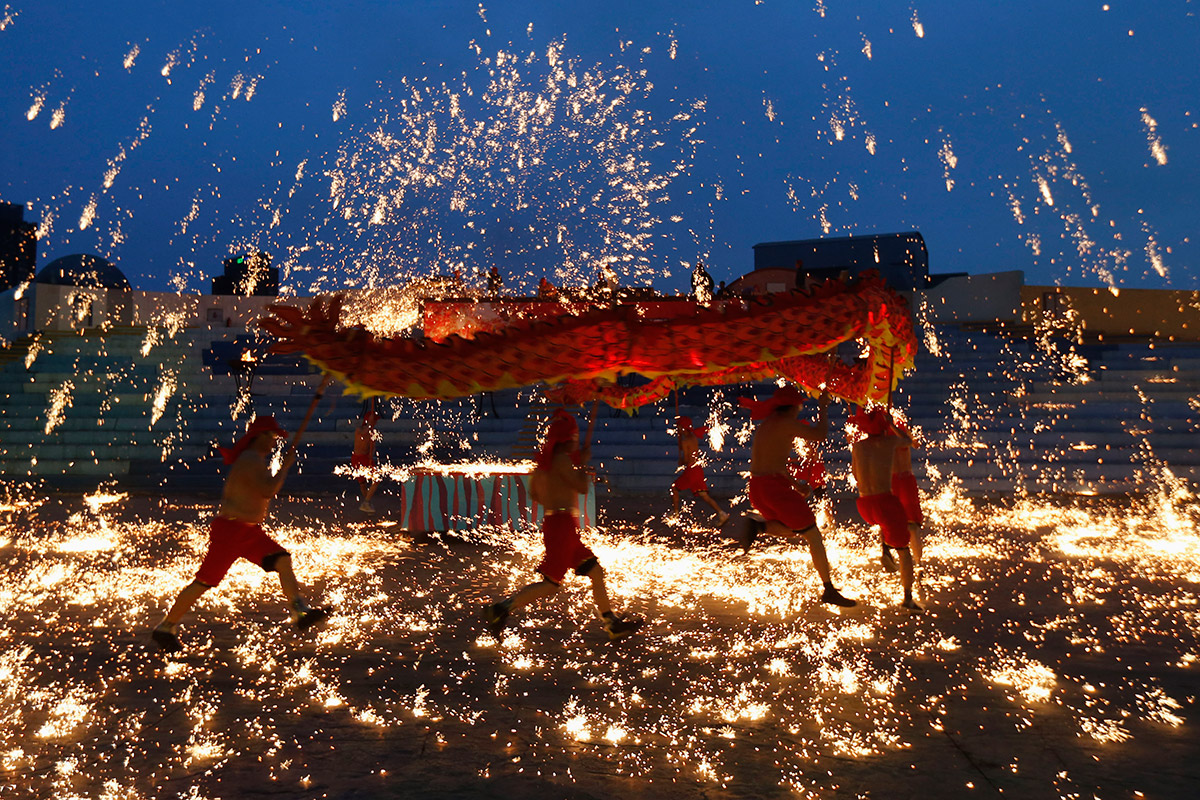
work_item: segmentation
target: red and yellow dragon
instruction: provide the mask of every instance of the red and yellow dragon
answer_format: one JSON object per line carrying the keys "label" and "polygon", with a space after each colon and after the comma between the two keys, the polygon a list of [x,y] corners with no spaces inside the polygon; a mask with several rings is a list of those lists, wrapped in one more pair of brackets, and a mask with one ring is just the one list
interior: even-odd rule
{"label": "red and yellow dragon", "polygon": [[[553,387],[551,397],[572,405],[596,398],[614,407],[630,409],[659,400],[676,387],[738,383],[782,377],[814,393],[826,386],[831,395],[853,403],[887,402],[896,382],[912,365],[918,347],[906,298],[886,287],[877,273],[868,273],[851,282],[829,280],[806,293],[795,291],[702,304],[680,299],[669,317],[647,311],[653,304],[588,305],[580,314],[565,306],[558,316],[533,320],[507,319],[468,338],[452,334],[444,340],[378,337],[362,327],[340,325],[342,296],[315,299],[307,308],[275,304],[259,324],[276,338],[272,353],[302,353],[320,369],[345,383],[348,391],[367,396],[402,396],[419,399],[446,399],[542,383]],[[832,353],[841,343],[857,340],[863,344],[861,354],[850,364]],[[618,385],[615,379],[636,373],[650,382],[632,388]]]}

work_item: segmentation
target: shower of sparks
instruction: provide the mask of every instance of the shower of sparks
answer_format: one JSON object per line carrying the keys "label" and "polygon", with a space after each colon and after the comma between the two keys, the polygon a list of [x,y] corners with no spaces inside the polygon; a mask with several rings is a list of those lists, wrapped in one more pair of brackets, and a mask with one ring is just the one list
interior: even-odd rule
{"label": "shower of sparks", "polygon": [[912,11],[911,22],[915,35],[919,38],[924,38],[925,34],[924,26],[918,16],[917,10],[913,7]]}
{"label": "shower of sparks", "polygon": [[[1200,624],[1200,504],[1158,458],[1144,430],[1154,406],[1149,386],[1132,386],[1137,412],[1120,431],[1140,439],[1138,486],[1156,487],[1148,498],[1120,504],[1062,504],[1030,496],[992,505],[969,501],[954,466],[928,464],[926,549],[918,595],[928,612],[903,616],[896,577],[877,570],[876,536],[825,501],[816,506],[838,585],[863,605],[837,614],[815,603],[819,588],[803,546],[770,542],[739,556],[684,513],[671,532],[615,514],[585,537],[603,562],[616,606],[648,618],[642,634],[611,647],[600,633],[585,583],[571,578],[559,598],[519,612],[499,643],[479,623],[480,606],[531,581],[543,545],[537,530],[471,529],[448,536],[408,536],[394,520],[360,525],[322,500],[289,500],[274,533],[293,552],[301,582],[338,611],[323,630],[300,636],[288,628],[275,577],[243,563],[199,603],[181,631],[189,652],[171,660],[146,651],[146,634],[191,575],[204,549],[208,503],[157,502],[101,489],[56,518],[36,492],[5,486],[0,507],[0,609],[0,795],[123,798],[215,796],[259,775],[258,791],[322,791],[347,756],[370,764],[352,779],[374,793],[418,750],[471,753],[454,767],[484,777],[533,773],[566,786],[588,773],[642,780],[689,797],[751,779],[803,796],[834,796],[878,769],[920,769],[938,786],[947,741],[995,788],[1077,797],[1139,787],[1140,773],[1100,786],[1071,769],[1036,772],[1049,729],[1072,760],[1135,759],[1135,748],[1190,736]],[[635,285],[668,276],[650,258],[670,231],[697,225],[678,203],[703,141],[704,100],[677,98],[666,116],[651,116],[656,54],[677,59],[679,42],[620,43],[620,55],[585,64],[561,37],[533,46],[486,46],[471,42],[478,63],[453,81],[411,77],[383,97],[322,99],[341,133],[333,151],[286,163],[287,178],[232,228],[260,231],[230,245],[276,251],[289,291],[368,287],[347,303],[345,322],[392,336],[416,325],[422,297],[471,295],[490,264],[504,266],[508,290],[531,288],[543,272],[567,285],[589,283],[604,269]],[[1061,123],[1019,143],[1029,162],[998,182],[996,194],[1034,256],[1062,254],[1113,289],[1133,249],[1100,210]],[[98,427],[123,394],[144,398],[163,462],[182,442],[181,409],[207,403],[185,378],[184,310],[165,310],[148,324],[139,355],[168,352],[155,376],[81,368],[48,390],[44,433],[61,429],[77,389],[102,392]],[[1070,309],[1034,321],[1035,356],[1005,350],[1004,376],[1019,381],[1053,369],[1062,397],[1012,395],[1043,410],[1033,434],[1061,435],[1072,391],[1092,380]],[[134,130],[108,152],[99,185],[50,199],[37,221],[40,241],[73,218],[117,246],[131,211],[109,195],[133,151],[151,135],[150,105]],[[252,101],[262,73],[208,68],[195,40],[167,54],[160,75],[185,85],[210,132],[233,100]],[[930,448],[967,453],[962,462],[1021,476],[1013,442],[984,442],[972,419],[993,411],[966,380],[952,384],[944,429]],[[831,47],[819,51],[825,104],[811,122],[829,146],[860,136],[870,156],[877,152]],[[861,183],[788,175],[786,198],[826,233],[849,224],[836,216]],[[422,463],[333,470],[335,475],[408,480],[415,470],[483,474],[514,464],[437,464],[433,454],[444,432],[420,417]],[[234,236],[225,222],[204,233],[202,221],[223,216],[217,186],[198,189],[174,230],[197,246]],[[1070,458],[1109,447],[1077,440],[1034,465],[1044,485],[1091,491]],[[712,457],[748,441],[753,428],[718,396],[707,420]],[[48,110],[51,130],[66,124],[58,75],[30,92],[28,121]],[[310,211],[318,190],[328,214],[285,239],[259,239]],[[1166,248],[1148,221],[1141,224],[1147,262],[1164,279]],[[1153,160],[1168,161],[1156,121],[1144,107],[1140,115]],[[70,343],[34,339],[23,356],[26,369]],[[938,158],[948,192],[958,160],[942,130]],[[183,259],[172,284],[181,292],[200,272]],[[786,119],[764,90],[763,113],[778,129]],[[924,345],[935,358],[946,352],[928,325]],[[133,71],[142,46],[129,43],[122,66]],[[230,412],[235,421],[251,407],[248,390]],[[912,29],[923,40],[925,27],[911,7]],[[18,15],[4,6],[0,32]]]}
{"label": "shower of sparks", "polygon": [[159,384],[154,393],[152,404],[152,410],[150,422],[151,426],[155,425],[164,414],[168,401],[177,389],[177,376],[175,372],[167,370],[162,374]]}
{"label": "shower of sparks", "polygon": [[1163,144],[1160,136],[1158,132],[1158,123],[1149,113],[1147,109],[1143,107],[1140,111],[1143,125],[1145,129],[1150,151],[1157,164],[1164,166],[1167,162],[1166,148]]}
{"label": "shower of sparks", "polygon": [[201,81],[194,94],[193,103],[193,110],[198,111],[203,107],[205,100],[207,87],[213,83],[215,79],[215,72],[210,71]]}
{"label": "shower of sparks", "polygon": [[[1064,263],[1065,277],[1113,286],[1138,276],[1130,274],[1133,252],[1127,243],[1135,234],[1122,230],[1116,219],[1106,218],[1088,179],[1073,158],[1074,149],[1062,124],[1057,122],[1039,135],[1046,148],[1040,152],[1032,147],[1038,139],[1025,136],[1021,150],[1028,150],[1031,167],[1032,186],[1024,180],[1004,181],[1001,197],[1006,198],[1012,217],[1021,230],[1020,236],[1036,258],[1050,257],[1051,261]],[[1148,275],[1166,278],[1167,274],[1148,222],[1143,218],[1139,223],[1149,242],[1145,251]]]}
{"label": "shower of sparks", "polygon": [[[171,246],[197,254],[168,269],[171,284],[193,290],[208,283],[212,252],[268,251],[277,259],[284,294],[382,286],[434,273],[455,276],[454,295],[480,289],[488,266],[500,266],[509,292],[531,289],[543,275],[566,285],[589,284],[610,268],[627,284],[644,285],[700,251],[721,248],[719,203],[757,192],[733,178],[710,180],[699,173],[708,154],[704,96],[671,95],[672,67],[683,45],[673,29],[637,42],[622,37],[613,53],[584,61],[564,37],[537,39],[531,22],[514,41],[498,46],[481,10],[466,68],[410,75],[368,93],[337,88],[321,103],[331,111],[333,137],[322,135],[319,149],[280,157],[253,200],[232,211],[225,176],[239,173],[246,158],[212,148],[219,129],[241,126],[233,100],[251,100],[272,66],[268,47],[226,60],[207,31],[148,57],[147,42],[124,41],[120,65],[130,74],[149,57],[161,60],[151,67],[184,94],[193,112],[206,112],[203,125],[188,114],[179,132],[166,95],[145,96],[145,123],[188,141],[214,176],[162,229],[172,231]],[[1034,188],[1019,166],[1002,175],[979,176],[977,162],[955,172],[949,142],[970,141],[965,132],[939,129],[938,168],[949,191],[991,183],[1002,214],[1012,213],[1028,256],[1040,267],[1063,264],[1070,278],[1096,278],[1110,286],[1138,277],[1130,268],[1146,263],[1146,277],[1165,278],[1151,251],[1125,244],[1137,236],[1120,217],[1100,218],[1100,204],[1075,163],[1063,123],[1046,107],[1046,115],[1014,114],[1014,151],[1032,159]],[[859,180],[851,159],[800,193],[785,181],[785,199],[823,234],[860,232],[862,216],[847,212],[853,203],[883,200],[872,172],[897,168],[908,173],[917,157],[903,151],[894,131],[870,131],[850,93],[850,70],[837,69],[837,55],[861,51],[872,64],[879,50],[861,29],[816,43],[824,108],[812,113],[764,88],[763,111],[777,145],[805,126],[832,144],[858,139],[873,157],[887,142],[886,159]],[[119,260],[152,200],[138,178],[119,174],[148,129],[114,148],[100,187],[66,187],[39,202],[39,238],[54,253],[57,238],[77,241]],[[68,101],[59,95],[65,76],[59,71],[30,87],[30,120],[48,110],[52,129],[65,126]],[[1165,165],[1167,149],[1148,107],[1137,107],[1154,162]],[[912,4],[894,22],[909,23],[924,47],[925,24]],[[814,169],[784,152],[775,154],[795,171]],[[1175,248],[1176,232],[1164,227],[1160,238]],[[0,22],[11,23],[18,14],[6,7]],[[877,110],[871,127],[888,122]],[[823,1],[813,8],[822,18],[828,9]]]}
{"label": "shower of sparks", "polygon": [[1044,201],[1047,206],[1052,206],[1055,204],[1049,183],[1044,176],[1038,175],[1036,178],[1041,195]]}
{"label": "shower of sparks", "polygon": [[85,230],[95,221],[98,202],[97,196],[93,195],[84,208],[81,214],[78,225],[80,230]]}
{"label": "shower of sparks", "polygon": [[26,118],[31,121],[35,119],[39,114],[44,106],[46,97],[44,93],[39,93],[34,95],[33,101],[26,113]]}
{"label": "shower of sparks", "polygon": [[55,129],[59,128],[64,124],[66,115],[66,101],[63,101],[52,113],[50,128]]}
{"label": "shower of sparks", "polygon": [[1150,263],[1155,272],[1161,277],[1167,277],[1168,271],[1163,259],[1162,250],[1147,223],[1143,223],[1143,229],[1147,235],[1147,243],[1145,247],[1145,252]]}
{"label": "shower of sparks", "polygon": [[49,405],[46,411],[46,419],[43,433],[48,434],[61,424],[65,417],[65,410],[72,405],[71,395],[74,390],[74,383],[70,380],[65,380],[48,394]]}
{"label": "shower of sparks", "polygon": [[951,191],[954,186],[954,181],[951,177],[951,173],[957,166],[958,161],[956,156],[953,151],[951,143],[947,136],[938,152],[938,157],[944,168],[943,177],[946,185],[947,191]]}
{"label": "shower of sparks", "polygon": [[[452,297],[470,293],[493,263],[504,272],[506,292],[532,291],[544,273],[558,285],[589,286],[603,270],[612,270],[625,285],[645,285],[660,267],[651,264],[655,248],[670,247],[663,237],[665,218],[683,221],[685,214],[665,212],[679,201],[669,192],[674,181],[689,171],[701,142],[702,100],[673,99],[667,119],[650,114],[646,100],[656,91],[650,73],[654,47],[625,47],[620,60],[588,64],[573,54],[561,38],[534,50],[516,48],[489,50],[472,41],[479,65],[451,82],[404,78],[388,96],[357,107],[343,91],[333,104],[332,115],[343,131],[335,153],[321,156],[322,166],[299,164],[293,186],[263,200],[263,230],[274,230],[292,209],[292,197],[313,195],[320,180],[329,219],[290,236],[281,270],[313,291],[335,290],[347,285],[370,288],[430,275],[430,266],[454,279],[445,292]],[[279,249],[262,241],[246,243],[249,248]],[[347,267],[339,279],[335,266]],[[638,63],[624,63],[636,53]]]}
{"label": "shower of sparks", "polygon": [[[897,578],[876,568],[877,540],[863,525],[827,521],[826,540],[838,585],[862,606],[834,614],[814,601],[820,589],[805,552],[781,542],[739,556],[699,529],[679,543],[640,523],[611,521],[586,536],[604,566],[616,607],[646,616],[644,632],[616,646],[603,641],[584,583],[570,580],[561,598],[519,611],[501,643],[494,642],[478,620],[481,605],[530,581],[543,544],[538,530],[476,529],[421,544],[393,526],[335,522],[339,513],[320,500],[295,502],[274,532],[290,551],[310,596],[338,609],[325,629],[301,636],[288,629],[275,577],[242,561],[218,590],[206,594],[180,630],[188,652],[176,659],[145,652],[147,634],[204,552],[204,508],[164,501],[147,516],[123,493],[98,493],[59,523],[46,518],[31,532],[17,520],[40,512],[18,499],[6,507],[8,544],[0,596],[6,610],[0,637],[15,644],[0,655],[1,789],[7,797],[65,786],[107,786],[119,797],[152,797],[154,783],[193,781],[215,788],[225,776],[293,786],[345,757],[393,772],[388,743],[433,736],[440,747],[461,746],[495,775],[504,763],[570,783],[569,774],[597,770],[681,786],[763,779],[820,796],[851,776],[952,739],[972,748],[976,725],[1001,738],[1024,782],[1058,780],[1036,771],[1039,742],[1016,735],[1029,727],[1055,725],[1096,746],[1119,748],[1146,736],[1172,735],[1191,712],[1192,697],[1181,691],[1200,651],[1200,546],[1194,534],[1200,508],[1187,493],[1166,494],[1120,508],[1053,505],[1033,500],[979,507],[950,492],[931,492],[920,594],[929,610],[914,617],[899,613]],[[1020,787],[1015,770],[988,770],[996,786]],[[1112,657],[1133,665],[1152,652],[1152,660],[1115,680]],[[253,780],[239,766],[249,756],[262,774]]]}

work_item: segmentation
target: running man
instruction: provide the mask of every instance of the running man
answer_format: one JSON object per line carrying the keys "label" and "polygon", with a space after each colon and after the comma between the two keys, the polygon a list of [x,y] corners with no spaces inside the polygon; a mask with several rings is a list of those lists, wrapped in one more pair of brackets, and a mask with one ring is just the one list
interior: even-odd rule
{"label": "running man", "polygon": [[899,570],[904,596],[901,607],[916,611],[922,610],[913,598],[912,591],[914,570],[912,554],[909,549],[910,537],[907,517],[898,497],[892,493],[893,467],[896,451],[900,446],[912,446],[907,435],[896,431],[886,407],[878,406],[868,411],[860,410],[851,420],[865,436],[853,445],[851,466],[859,494],[856,506],[867,525],[879,525],[884,546],[893,548],[899,556]]}
{"label": "running man", "polygon": [[[367,468],[372,469],[376,467],[376,447],[378,435],[376,424],[379,418],[374,406],[374,399],[371,399],[369,408],[363,417],[358,428],[356,429],[351,463],[351,468]],[[356,477],[363,498],[358,509],[366,513],[373,514],[375,510],[370,501],[382,482],[378,477],[369,485],[365,477]]]}
{"label": "running man", "polygon": [[671,491],[674,514],[678,515],[681,506],[680,493],[685,490],[692,492],[693,496],[709,505],[717,513],[717,527],[723,526],[730,518],[729,514],[724,512],[708,492],[704,472],[699,457],[699,440],[707,433],[708,427],[694,428],[690,417],[679,416],[676,423],[679,448],[679,464],[684,468],[682,473],[672,484]]}
{"label": "running man", "polygon": [[821,534],[811,509],[789,473],[787,462],[796,438],[822,442],[828,435],[828,394],[823,392],[818,399],[819,415],[815,426],[796,419],[806,396],[792,386],[778,387],[769,400],[758,401],[741,397],[739,404],[751,410],[752,419],[760,422],[752,439],[749,497],[751,504],[763,518],[763,523],[747,515],[740,538],[743,550],[747,552],[757,537],[765,532],[789,538],[802,538],[806,541],[813,564],[824,586],[820,602],[851,608],[856,602],[841,595],[831,581],[830,567]]}
{"label": "running man", "polygon": [[604,628],[611,640],[620,639],[636,630],[640,624],[616,616],[612,610],[604,579],[604,572],[595,556],[582,542],[579,536],[579,495],[588,490],[589,477],[584,467],[590,458],[590,445],[579,450],[578,426],[573,416],[558,408],[553,418],[531,479],[531,497],[544,508],[542,527],[545,553],[537,569],[543,580],[526,586],[505,600],[485,606],[484,613],[494,635],[499,639],[512,611],[558,592],[568,569],[591,579],[594,602]]}
{"label": "running man", "polygon": [[277,438],[287,435],[273,416],[257,416],[232,449],[220,448],[225,464],[232,465],[227,475],[217,516],[210,523],[208,550],[194,580],[182,590],[162,621],[153,631],[152,639],[163,650],[172,654],[183,649],[177,635],[178,624],[205,591],[217,586],[237,559],[244,558],[260,565],[263,570],[277,572],[282,590],[288,601],[292,620],[300,630],[306,630],[328,617],[329,610],[311,607],[300,594],[289,553],[263,531],[262,524],[267,515],[271,500],[277,495],[296,456],[294,447],[288,450],[276,475],[270,473],[269,460]]}

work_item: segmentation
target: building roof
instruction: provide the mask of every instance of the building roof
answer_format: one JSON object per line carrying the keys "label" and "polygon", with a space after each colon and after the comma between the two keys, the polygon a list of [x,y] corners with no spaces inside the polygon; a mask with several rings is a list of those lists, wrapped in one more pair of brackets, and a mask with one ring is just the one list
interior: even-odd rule
{"label": "building roof", "polygon": [[844,242],[863,243],[881,239],[924,239],[918,230],[893,233],[883,233],[877,234],[873,233],[832,237],[824,237],[796,240],[788,240],[761,242],[753,245],[752,248],[781,246],[786,245],[825,245]]}
{"label": "building roof", "polygon": [[131,291],[132,287],[124,274],[114,264],[99,256],[91,254],[73,254],[56,259],[41,270],[36,277],[36,283],[75,286],[83,288],[99,288]]}

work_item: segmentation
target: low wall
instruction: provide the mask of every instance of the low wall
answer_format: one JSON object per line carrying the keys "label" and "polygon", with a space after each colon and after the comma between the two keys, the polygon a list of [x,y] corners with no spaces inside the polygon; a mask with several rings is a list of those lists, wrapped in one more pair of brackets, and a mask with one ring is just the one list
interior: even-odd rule
{"label": "low wall", "polygon": [[1087,334],[1100,336],[1152,338],[1186,342],[1200,341],[1200,291],[1189,291],[1042,286],[1025,286],[1021,291],[1024,322],[1031,325],[1051,319],[1076,319]]}
{"label": "low wall", "polygon": [[985,274],[950,277],[923,292],[927,321],[936,324],[1006,322],[1016,322],[1021,316],[1024,274],[1021,270]]}

